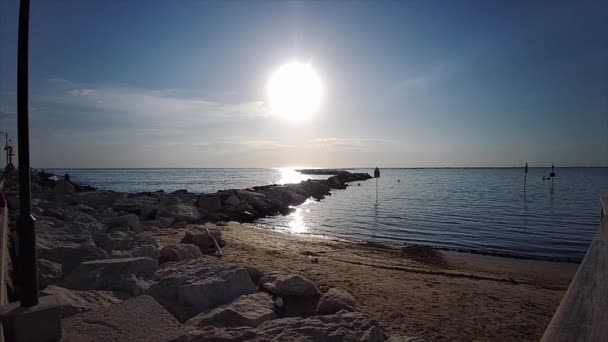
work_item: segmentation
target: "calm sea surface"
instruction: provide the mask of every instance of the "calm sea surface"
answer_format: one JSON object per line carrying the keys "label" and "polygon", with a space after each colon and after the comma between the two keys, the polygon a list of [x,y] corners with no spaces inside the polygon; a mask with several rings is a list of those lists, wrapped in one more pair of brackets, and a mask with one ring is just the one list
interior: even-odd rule
{"label": "calm sea surface", "polygon": [[[273,217],[259,220],[260,224],[289,232],[331,235],[352,239],[426,244],[438,247],[475,250],[480,252],[511,253],[539,257],[581,259],[598,227],[600,211],[599,198],[608,195],[608,168],[557,168],[553,191],[550,182],[541,178],[547,169],[531,168],[528,175],[527,192],[523,193],[523,169],[385,169],[378,183],[378,204],[376,205],[376,180],[355,183],[346,190],[335,190],[332,195],[319,202],[309,201],[298,207],[290,215]],[[193,192],[213,192],[223,189],[252,187],[257,185],[294,183],[309,178],[327,178],[301,175],[291,169],[69,169],[73,180],[105,189],[128,192],[187,189]],[[50,171],[61,174],[67,171],[55,169]]]}

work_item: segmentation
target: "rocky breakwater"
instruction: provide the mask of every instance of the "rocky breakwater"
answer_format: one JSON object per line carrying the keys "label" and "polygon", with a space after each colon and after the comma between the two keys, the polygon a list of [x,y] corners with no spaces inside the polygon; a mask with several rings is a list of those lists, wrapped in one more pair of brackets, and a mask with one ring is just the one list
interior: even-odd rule
{"label": "rocky breakwater", "polygon": [[[180,191],[171,193],[151,192],[133,194],[77,188],[62,179],[34,183],[32,201],[36,224],[40,275],[42,295],[56,295],[63,307],[65,340],[176,341],[304,340],[311,341],[337,340],[384,341],[386,336],[376,321],[357,311],[357,303],[351,295],[339,289],[330,289],[324,293],[311,281],[299,275],[263,271],[228,264],[209,254],[226,245],[222,238],[222,225],[200,224],[204,222],[233,219],[246,220],[287,211],[290,206],[300,204],[310,197],[320,199],[349,181],[368,179],[369,175],[338,174],[331,180],[310,180],[283,186],[273,185],[201,195]],[[180,243],[161,247],[154,237],[166,231],[182,234]],[[9,196],[16,205],[16,184],[9,186]],[[13,206],[11,215],[15,218],[17,212]],[[238,252],[225,248],[224,253]]]}

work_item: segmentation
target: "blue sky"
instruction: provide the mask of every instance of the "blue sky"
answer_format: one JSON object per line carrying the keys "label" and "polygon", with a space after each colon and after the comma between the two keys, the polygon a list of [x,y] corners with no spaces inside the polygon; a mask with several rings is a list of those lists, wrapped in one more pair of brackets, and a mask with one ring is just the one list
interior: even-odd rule
{"label": "blue sky", "polygon": [[[324,1],[302,2],[256,1],[32,1],[30,57],[32,160],[33,167],[256,167],[311,166],[344,167],[381,165],[387,167],[464,166],[518,166],[527,161],[532,165],[608,166],[608,4],[604,1]],[[311,63],[323,80],[324,94],[319,111],[306,121],[294,123],[269,114],[265,89],[272,71],[293,59]],[[7,130],[16,141],[16,47],[18,0],[0,2],[0,130]]]}

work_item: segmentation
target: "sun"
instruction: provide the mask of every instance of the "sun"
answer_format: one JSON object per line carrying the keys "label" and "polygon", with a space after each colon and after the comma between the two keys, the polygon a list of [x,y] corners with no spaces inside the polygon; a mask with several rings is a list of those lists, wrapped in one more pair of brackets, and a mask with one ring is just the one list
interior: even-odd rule
{"label": "sun", "polygon": [[305,119],[318,110],[321,101],[322,93],[322,85],[321,80],[316,71],[308,64],[296,62],[291,62],[280,67],[273,73],[269,80],[267,88],[267,94],[272,113],[280,117],[295,121],[299,121]]}

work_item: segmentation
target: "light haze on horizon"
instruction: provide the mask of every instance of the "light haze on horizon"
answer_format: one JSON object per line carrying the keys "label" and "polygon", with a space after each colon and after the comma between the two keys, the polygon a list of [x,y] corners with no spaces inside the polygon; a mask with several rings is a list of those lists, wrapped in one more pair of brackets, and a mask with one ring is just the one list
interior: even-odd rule
{"label": "light haze on horizon", "polygon": [[[484,167],[543,166],[608,166],[608,2],[596,1],[431,2],[427,1],[389,2],[159,1],[138,2],[76,1],[51,2],[34,0],[31,6],[30,57],[30,110],[32,166],[45,168],[96,167],[367,167]],[[270,114],[265,91],[271,72],[293,60],[312,64],[323,82],[323,95],[319,111],[302,122],[291,122]],[[7,130],[16,145],[16,48],[18,0],[0,2],[0,131]]]}

